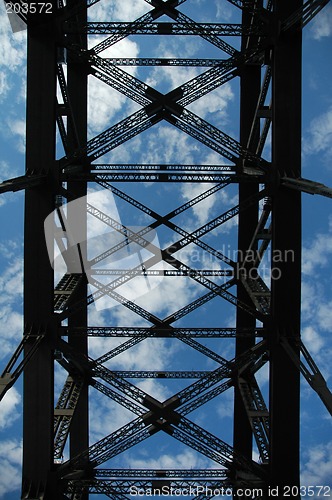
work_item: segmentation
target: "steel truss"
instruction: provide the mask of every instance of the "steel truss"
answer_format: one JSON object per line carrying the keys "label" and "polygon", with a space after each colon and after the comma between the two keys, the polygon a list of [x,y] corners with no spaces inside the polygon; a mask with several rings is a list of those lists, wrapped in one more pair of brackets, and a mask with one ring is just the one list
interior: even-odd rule
{"label": "steel truss", "polygon": [[[300,331],[301,191],[332,197],[332,189],[301,177],[300,97],[301,93],[301,30],[328,1],[292,1],[228,0],[242,11],[242,24],[198,23],[180,11],[185,0],[144,0],[152,8],[137,20],[123,23],[87,21],[87,9],[98,1],[53,1],[52,16],[21,15],[28,27],[27,147],[25,176],[0,183],[0,192],[26,189],[25,261],[25,329],[23,339],[0,378],[0,396],[4,395],[24,369],[24,443],[22,499],[88,499],[90,494],[102,494],[113,499],[128,499],[133,487],[146,491],[168,486],[186,493],[195,489],[201,493],[190,495],[197,500],[214,498],[205,491],[231,488],[235,499],[243,486],[257,492],[255,498],[267,498],[267,486],[299,485],[299,378],[301,372],[332,414],[332,397],[323,377],[300,338]],[[161,122],[166,122],[221,156],[221,164],[104,163],[107,154]],[[110,368],[113,359],[150,338],[175,340],[214,363],[214,369],[175,369],[115,370]],[[103,52],[130,35],[202,37],[214,51],[221,50],[222,56],[203,59],[103,57]],[[150,436],[163,435],[166,443],[173,438],[214,463],[214,469],[155,469],[115,468],[112,461],[143,441],[148,449]],[[194,300],[163,318],[123,295],[123,286],[153,276],[171,280],[185,279],[197,290]],[[140,105],[140,109],[87,140],[87,74]],[[240,137],[234,138],[188,109],[189,105],[235,78],[240,81]],[[146,182],[208,183],[198,195],[163,214],[127,191],[128,183],[136,183],[138,192]],[[221,396],[226,391],[234,391],[234,439],[232,445],[188,418],[189,414]],[[88,407],[90,389],[92,399],[97,393],[128,410],[135,418],[94,443],[89,440]],[[120,66],[174,66],[207,67],[202,73],[164,95]],[[70,205],[86,195],[88,182],[102,186],[134,213],[130,227],[89,202],[78,217]],[[238,200],[198,227],[190,229],[174,219],[232,186],[238,185]],[[144,320],[147,326],[97,326],[88,324],[88,306],[102,300],[110,300]],[[192,326],[191,316],[213,301],[215,305],[230,303],[236,312],[236,326]],[[54,211],[54,237],[68,268],[54,288],[54,275],[44,243],[44,220]],[[211,246],[206,237],[236,217],[238,221],[238,260]],[[194,379],[163,402],[132,383],[136,379]],[[87,225],[94,219],[119,235],[106,250],[97,250],[87,261]],[[271,273],[276,266],[282,274],[267,285],[260,274],[268,250],[293,251],[293,262],[268,262]],[[149,252],[133,269],[104,264],[132,245]],[[194,247],[207,254],[215,263],[211,268],[190,266],[178,252]],[[88,339],[121,338],[121,343],[94,359],[88,349]],[[221,345],[234,338],[235,352],[228,360],[198,339],[220,339]],[[255,375],[268,361],[270,378],[268,406]],[[173,242],[161,248],[151,241],[151,232],[165,228],[173,233]],[[54,362],[67,377],[59,394],[54,395]],[[69,224],[79,224],[86,237],[76,243]],[[87,35],[109,35],[88,51]],[[271,127],[273,157],[266,159],[263,152]],[[236,49],[222,37],[241,37],[241,49]],[[56,158],[55,145],[56,129],[63,152],[62,158]],[[150,221],[139,228],[131,227],[143,216]],[[292,118],[286,111],[285,95],[292,103]],[[259,454],[259,464],[253,460],[253,439]],[[55,55],[67,53],[66,70],[64,61]],[[168,22],[157,22],[163,16],[168,16]],[[87,280],[94,291],[88,293]],[[24,349],[23,362],[18,358]]]}

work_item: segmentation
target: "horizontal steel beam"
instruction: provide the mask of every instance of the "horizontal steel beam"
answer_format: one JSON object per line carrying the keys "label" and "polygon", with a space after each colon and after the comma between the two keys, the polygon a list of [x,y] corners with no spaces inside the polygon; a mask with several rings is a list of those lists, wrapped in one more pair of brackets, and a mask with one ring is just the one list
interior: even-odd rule
{"label": "horizontal steel beam", "polygon": [[[181,173],[188,172],[197,173],[202,172],[207,173],[216,172],[218,173],[235,172],[235,166],[230,164],[208,164],[204,165],[194,164],[141,164],[139,163],[135,164],[131,163],[125,164],[99,164],[91,163],[91,173],[103,172],[105,173],[111,171],[136,171],[149,172],[154,171],[169,172],[167,171]],[[75,171],[75,167],[68,167],[64,169],[65,173],[72,171]]]}
{"label": "horizontal steel beam", "polygon": [[0,193],[11,192],[22,190],[42,184],[46,179],[46,175],[31,174],[33,175],[27,175],[21,176],[4,181],[0,183]]}
{"label": "horizontal steel beam", "polygon": [[141,66],[146,67],[150,66],[159,67],[169,66],[198,67],[209,67],[221,65],[224,61],[221,59],[183,58],[156,58],[152,57],[142,58],[125,58],[115,57],[106,59],[114,66]]}
{"label": "horizontal steel beam", "polygon": [[101,181],[118,182],[182,182],[215,183],[225,182],[226,177],[228,182],[236,183],[241,182],[262,183],[265,177],[257,175],[240,175],[228,176],[224,174],[210,173],[203,173],[199,174],[189,173],[184,174],[182,173],[127,173],[117,173],[113,172],[103,173],[96,173],[62,175],[62,181],[73,180],[77,180],[83,182],[97,182]]}
{"label": "horizontal steel beam", "polygon": [[[234,271],[229,269],[215,270],[201,269],[179,270],[166,270],[144,269],[144,265],[141,270],[137,270],[134,275],[141,276],[175,276],[173,277],[182,276],[188,276],[190,277],[198,275],[203,276],[212,276],[216,277],[229,276],[234,276]],[[130,269],[122,270],[124,269],[109,269],[92,269],[89,271],[89,275],[108,275],[112,276],[121,275],[125,275],[133,271]]]}
{"label": "horizontal steel beam", "polygon": [[87,328],[83,327],[69,328],[64,326],[59,330],[63,336],[79,335],[86,334],[91,337],[124,337],[141,336],[145,335],[152,338],[158,337],[163,338],[176,337],[178,336],[192,338],[234,338],[238,336],[241,337],[263,337],[267,334],[264,328],[256,328],[252,329],[248,328],[239,329],[233,328],[171,328],[164,327],[156,328],[132,327],[95,327],[91,326]]}
{"label": "horizontal steel beam", "polygon": [[145,379],[150,378],[175,379],[189,379],[200,378],[207,375],[210,372],[206,371],[150,371],[152,370],[146,371],[128,371],[130,370],[122,371],[117,370],[112,372],[114,375],[123,378],[141,378]]}
{"label": "horizontal steel beam", "polygon": [[64,32],[68,34],[73,33],[83,33],[91,35],[106,35],[119,34],[127,36],[132,34],[139,35],[206,35],[229,36],[243,36],[254,35],[261,36],[265,34],[261,25],[250,25],[246,26],[241,24],[203,23],[190,23],[187,21],[179,21],[175,23],[169,22],[159,22],[161,23],[148,22],[144,24],[123,22],[90,22],[83,24],[68,22],[64,23]]}
{"label": "horizontal steel beam", "polygon": [[297,178],[297,179],[286,177],[281,178],[281,184],[286,187],[295,190],[304,192],[312,195],[316,194],[327,197],[332,198],[332,188],[329,187],[321,183],[306,179],[302,178]]}
{"label": "horizontal steel beam", "polygon": [[208,469],[143,469],[95,469],[94,476],[100,478],[139,478],[143,479],[148,478],[161,478],[165,477],[176,478],[217,478],[221,479],[227,477],[225,469]]}

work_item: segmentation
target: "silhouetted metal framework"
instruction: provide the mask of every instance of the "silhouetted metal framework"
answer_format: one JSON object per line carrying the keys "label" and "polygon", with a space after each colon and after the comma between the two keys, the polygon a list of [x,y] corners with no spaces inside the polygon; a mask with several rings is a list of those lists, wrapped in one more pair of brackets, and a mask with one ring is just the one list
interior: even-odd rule
{"label": "silhouetted metal framework", "polygon": [[[93,492],[114,499],[129,499],[131,487],[157,489],[166,484],[187,496],[188,489],[205,492],[190,497],[201,500],[214,497],[205,491],[231,488],[235,499],[239,488],[250,488],[255,498],[268,498],[267,487],[299,484],[299,385],[301,372],[332,414],[332,396],[320,372],[303,343],[300,335],[301,191],[331,197],[332,189],[301,177],[301,29],[329,2],[322,0],[266,0],[228,0],[242,12],[242,24],[199,23],[180,12],[185,0],[144,0],[152,8],[139,19],[129,22],[88,22],[87,8],[99,1],[52,0],[52,14],[19,14],[28,26],[28,45],[26,175],[0,184],[0,192],[26,189],[25,214],[24,299],[25,330],[21,343],[0,378],[2,397],[24,370],[24,441],[22,499],[87,499]],[[153,220],[150,225],[135,231],[89,204],[79,222],[86,232],[88,214],[120,233],[120,239],[112,247],[90,260],[89,282],[98,290],[95,294],[88,294],[87,277],[81,264],[74,272],[67,272],[54,288],[54,275],[45,245],[44,220],[55,209],[60,220],[59,233],[71,222],[77,224],[77,215],[61,206],[86,195],[88,183],[98,183],[135,209],[137,220],[143,212]],[[100,164],[97,159],[164,120],[220,155],[220,164]],[[215,370],[160,371],[110,370],[104,363],[148,338],[175,338],[219,364]],[[155,470],[102,468],[120,454],[158,433],[177,440],[215,462],[214,469]],[[118,288],[135,277],[153,275],[172,280],[174,276],[193,280],[205,293],[163,319],[122,296]],[[103,58],[103,51],[131,35],[200,36],[213,48],[213,57],[204,59],[152,58]],[[139,104],[141,108],[91,139],[87,139],[87,81],[89,74]],[[235,139],[189,110],[188,105],[235,78],[240,81],[240,137]],[[143,182],[209,183],[201,194],[162,215],[116,186],[117,182],[136,183],[138,191]],[[89,386],[134,413],[134,419],[97,442],[89,442],[88,393]],[[223,393],[234,390],[234,440],[231,444],[193,422],[189,414]],[[233,183],[238,185],[239,202],[191,232],[176,224],[172,219]],[[205,66],[198,76],[164,94],[125,71],[124,66]],[[147,321],[151,326],[98,327],[88,324],[87,306],[102,297],[109,297]],[[236,327],[177,326],[177,322],[213,300],[230,302],[236,310]],[[203,241],[205,235],[238,216],[238,262]],[[103,269],[103,261],[128,245],[128,241],[151,248],[154,255],[134,269]],[[194,379],[166,401],[160,401],[132,383],[134,378]],[[196,269],[181,261],[175,254],[192,243],[215,258],[219,268]],[[96,359],[89,355],[88,338],[121,338],[123,343]],[[198,341],[205,338],[236,341],[234,356],[228,360]],[[175,240],[160,251],[147,239],[150,231],[163,226],[174,232]],[[269,362],[269,404],[265,402],[255,374]],[[54,394],[54,364],[59,363],[68,375],[57,401]],[[272,254],[270,287],[261,277],[260,267],[268,248]],[[262,154],[270,131],[272,154],[267,160]],[[88,50],[88,35],[104,35],[103,39]],[[241,37],[241,48],[235,49],[224,37]],[[88,252],[84,242],[79,244],[80,263]],[[60,159],[56,152],[56,133],[64,152]],[[253,441],[259,454],[259,462],[253,461]],[[157,269],[153,266],[161,260],[171,266]],[[113,276],[107,285],[98,276]],[[62,240],[65,255],[71,241]],[[291,250],[293,259],[279,257]],[[67,460],[61,460],[67,445]],[[223,285],[215,279],[224,276]],[[218,48],[222,57],[214,57]],[[276,269],[279,279],[272,279]]]}

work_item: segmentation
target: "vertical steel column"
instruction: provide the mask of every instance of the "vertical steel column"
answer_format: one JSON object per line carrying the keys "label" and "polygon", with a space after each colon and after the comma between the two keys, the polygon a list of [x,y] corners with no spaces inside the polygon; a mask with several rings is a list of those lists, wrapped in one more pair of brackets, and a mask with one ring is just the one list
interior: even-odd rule
{"label": "vertical steel column", "polygon": [[[261,72],[260,65],[247,64],[241,69],[240,82],[240,141],[243,147],[247,148],[256,108],[260,92],[260,80]],[[238,387],[235,384],[234,417],[234,449],[238,452],[250,458],[252,457],[252,431],[242,397]],[[245,257],[258,222],[258,203],[239,213],[238,238],[238,263],[240,268]],[[256,319],[241,308],[237,308],[236,315],[236,325],[237,329],[246,328],[250,328],[254,329],[256,325]],[[248,197],[252,196],[258,192],[258,184],[243,182],[239,184],[239,204],[243,203]],[[244,352],[254,345],[255,341],[254,337],[250,338],[236,337],[236,357],[238,357]],[[251,301],[246,291],[243,286],[239,283],[237,294],[239,300],[250,305]],[[243,11],[242,20],[243,25],[248,25],[250,21],[251,15],[247,11]],[[254,153],[257,146],[258,136],[251,141],[250,148]],[[248,37],[244,36],[242,39],[242,46],[241,51],[246,49],[248,42]]]}
{"label": "vertical steel column", "polygon": [[[73,153],[78,146],[85,147],[87,140],[87,71],[85,63],[69,50],[67,66],[67,77],[68,97],[71,105],[72,119],[68,123],[68,141]],[[70,432],[70,454],[71,458],[87,449],[89,445],[88,389],[89,384],[85,383],[81,392],[71,425]],[[87,193],[87,183],[83,181],[68,181],[69,202],[81,197],[85,197]],[[87,306],[82,308],[68,318],[68,327],[87,327]],[[79,336],[73,336],[68,339],[69,343],[76,351],[88,355],[88,345],[86,332]],[[78,224],[87,234],[87,215],[86,210],[80,214],[81,219],[78,221],[72,218],[78,216],[76,209],[73,216],[69,208],[68,213],[68,223],[74,227]],[[83,50],[87,50],[87,35],[72,35],[77,46]],[[87,20],[87,7],[82,4],[77,19],[80,23],[85,24]],[[76,300],[84,300],[87,296],[87,287],[86,282],[81,286],[76,295]],[[81,242],[80,245],[83,261],[87,262],[86,257],[87,250],[86,242]],[[70,7],[75,7],[76,1],[71,0],[66,4]],[[82,499],[88,498],[87,493]]]}
{"label": "vertical steel column", "polygon": [[[272,280],[272,320],[270,352],[271,356],[270,391],[271,430],[270,443],[270,461],[271,485],[288,486],[299,485],[299,394],[300,372],[283,349],[280,342],[281,336],[286,336],[292,344],[299,335],[300,329],[301,270],[301,194],[279,187],[274,194],[272,208],[272,248],[274,273],[276,279]],[[300,29],[289,32],[276,32],[273,66],[273,122],[272,155],[276,176],[282,175],[297,178],[301,171],[301,47],[302,37]],[[280,28],[281,22],[301,6],[301,0],[292,0],[287,2],[275,2],[276,30]]]}
{"label": "vertical steel column", "polygon": [[[45,185],[27,189],[25,202],[24,301],[24,318],[26,326],[45,332],[46,337],[41,344],[32,361],[26,366],[24,374],[24,411],[23,434],[23,494],[29,493],[28,498],[39,498],[47,490],[46,486],[53,462],[53,354],[55,335],[55,329],[53,321],[53,296],[54,284],[53,271],[49,261],[44,234],[44,219],[54,208],[53,176],[55,171],[55,114],[56,74],[55,69],[56,53],[52,21],[47,25],[32,26],[28,28],[27,93],[26,168],[28,172],[45,173],[49,174],[49,181]],[[47,491],[47,499],[56,498],[54,491]]]}

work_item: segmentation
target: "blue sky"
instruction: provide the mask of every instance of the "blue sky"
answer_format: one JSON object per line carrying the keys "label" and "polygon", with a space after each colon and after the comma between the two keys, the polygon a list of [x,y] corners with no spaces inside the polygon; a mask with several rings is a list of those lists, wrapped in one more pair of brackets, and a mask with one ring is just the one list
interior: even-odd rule
{"label": "blue sky", "polygon": [[[332,294],[330,284],[332,244],[331,199],[303,194],[303,262],[302,333],[304,341],[331,387],[331,362]],[[330,63],[332,50],[332,5],[328,5],[304,30],[303,49],[303,177],[332,186],[332,96],[331,92],[332,68]],[[24,174],[25,96],[25,66],[26,32],[12,33],[4,7],[0,1],[0,101],[1,109],[0,132],[0,181]],[[0,197],[1,232],[0,237],[0,368],[4,367],[22,337],[23,193],[4,193]],[[169,124],[162,122],[109,153],[97,162],[116,162],[205,164],[226,163],[218,155]],[[332,486],[332,443],[331,420],[325,407],[304,379],[301,391],[301,484]],[[178,369],[213,370],[219,365],[179,341],[168,339],[148,339],[113,359],[107,366],[113,369],[153,370]],[[0,406],[0,499],[15,500],[19,497],[21,452],[22,396],[20,380],[7,394]],[[113,459],[111,467],[188,468],[212,467],[210,460],[174,440],[169,441],[158,435]],[[218,57],[218,50],[196,37],[189,37],[185,39],[131,36],[102,53],[101,57]],[[132,282],[137,294],[137,303],[162,319],[202,295],[202,289],[189,278],[163,279],[151,294],[140,295],[141,283]],[[139,106],[90,76],[89,136],[93,137],[136,110]],[[235,79],[192,104],[189,109],[233,137],[238,138],[238,100],[239,82]],[[211,187],[206,184],[152,184],[129,185],[116,185],[147,206],[162,214],[167,213]],[[173,222],[190,233],[236,203],[236,188],[230,186],[176,217]],[[229,390],[219,398],[189,415],[192,420],[229,443],[232,439],[232,394]],[[132,414],[94,391],[91,400],[91,444],[134,418]],[[239,10],[226,1],[189,0],[178,9],[198,21],[239,22]],[[164,93],[198,74],[195,68],[130,68],[131,73]],[[142,0],[104,1],[90,8],[91,19],[126,21],[135,19],[149,10],[149,5]],[[223,326],[234,326],[235,308],[220,299],[213,300],[181,322],[182,326],[220,326],[218,318],[223,317]],[[107,309],[95,307],[89,311],[90,325],[100,326],[108,324],[146,326],[148,322],[121,306]],[[232,218],[228,223],[213,231],[204,241],[232,256],[236,241],[237,221]],[[163,401],[191,382],[184,380],[165,382],[153,378],[142,381],[132,380],[144,391]],[[175,256],[193,267],[202,268],[215,267],[218,263],[192,244]],[[144,226],[152,219],[140,212],[134,217],[133,209],[117,198],[117,210],[123,224]],[[204,340],[200,342],[229,360],[233,357],[233,340]],[[95,359],[117,345],[116,339],[98,339],[90,341],[90,354]],[[180,239],[169,230],[158,229],[157,234],[162,247]],[[112,197],[104,191],[98,195],[100,209],[110,210]],[[267,395],[268,375],[266,367],[257,374],[262,390]],[[63,370],[56,367],[55,394],[59,392],[65,376]],[[95,236],[102,228],[90,217],[90,237]],[[264,155],[269,160],[269,144]],[[228,42],[237,46],[238,41],[232,39]],[[58,156],[63,154],[59,145]]]}

